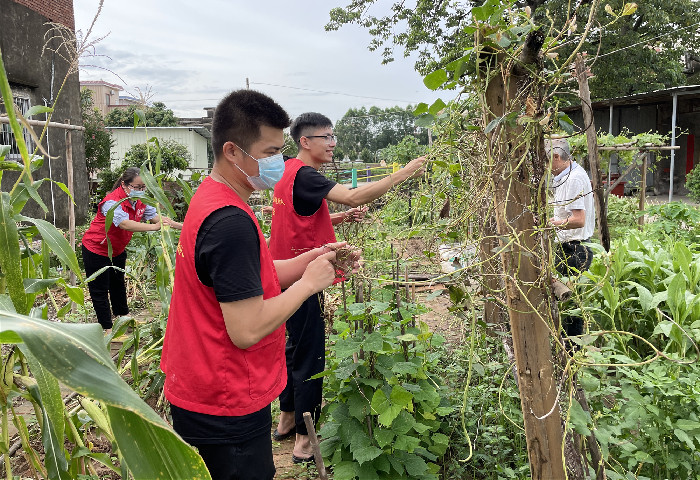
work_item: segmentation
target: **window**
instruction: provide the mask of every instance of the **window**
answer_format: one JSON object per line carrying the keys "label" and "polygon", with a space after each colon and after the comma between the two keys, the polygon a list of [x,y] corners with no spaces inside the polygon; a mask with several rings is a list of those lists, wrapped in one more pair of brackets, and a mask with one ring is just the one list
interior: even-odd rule
{"label": "window", "polygon": [[[4,160],[13,160],[18,162],[22,161],[20,152],[17,145],[10,125],[3,122],[0,126],[0,145],[11,145],[11,150]],[[31,105],[30,97],[26,94],[13,91],[14,101],[20,112],[24,115],[29,109]],[[30,156],[33,152],[34,146],[31,135],[23,128],[25,142]],[[4,104],[0,103],[0,115],[6,114]]]}
{"label": "window", "polygon": [[110,104],[110,94],[108,93],[106,94],[105,95],[105,103],[108,107]]}

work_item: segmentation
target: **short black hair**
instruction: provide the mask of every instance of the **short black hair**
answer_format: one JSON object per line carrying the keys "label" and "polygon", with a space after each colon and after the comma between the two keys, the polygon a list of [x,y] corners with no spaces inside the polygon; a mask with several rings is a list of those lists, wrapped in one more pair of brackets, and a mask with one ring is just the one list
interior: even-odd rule
{"label": "short black hair", "polygon": [[241,89],[230,93],[220,101],[215,110],[212,122],[212,146],[215,159],[222,153],[224,144],[229,141],[236,143],[240,148],[248,150],[252,144],[260,138],[260,129],[262,125],[275,128],[284,129],[290,125],[291,121],[286,111],[270,97],[258,91],[246,89]]}
{"label": "short black hair", "polygon": [[311,133],[311,130],[315,130],[319,128],[332,127],[333,125],[329,118],[319,113],[313,112],[309,112],[299,115],[293,122],[290,129],[290,134],[292,138],[300,148],[300,139],[301,137]]}

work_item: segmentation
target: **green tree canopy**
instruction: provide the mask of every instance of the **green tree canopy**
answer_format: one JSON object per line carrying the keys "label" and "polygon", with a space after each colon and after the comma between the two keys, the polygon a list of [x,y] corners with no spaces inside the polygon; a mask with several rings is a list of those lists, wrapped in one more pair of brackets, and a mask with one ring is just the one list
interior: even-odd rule
{"label": "green tree canopy", "polygon": [[401,140],[397,145],[390,145],[380,150],[378,155],[379,159],[383,160],[388,164],[396,162],[401,164],[405,164],[414,159],[424,154],[428,146],[419,144],[418,139],[414,136],[408,135]]}
{"label": "green tree canopy", "polygon": [[[682,57],[684,52],[700,52],[700,35],[698,31],[700,12],[697,0],[648,0],[640,3],[632,15],[617,17],[627,2],[623,0],[612,0],[598,4],[597,25],[581,47],[595,60],[590,62],[594,76],[590,83],[592,99],[604,99],[687,84],[689,80],[683,73]],[[404,56],[417,52],[416,70],[424,76],[464,56],[473,44],[473,34],[465,27],[471,22],[471,8],[485,2],[462,1],[436,2],[428,0],[390,3],[377,0],[354,0],[344,7],[332,8],[326,30],[336,30],[346,24],[357,24],[367,29],[373,38],[369,46],[371,51],[381,50],[384,63],[393,61],[395,48],[403,49]],[[550,17],[554,22],[554,29],[559,31],[568,19],[578,19],[578,29],[584,24],[590,13],[591,2],[570,2],[566,0],[525,0],[511,3],[516,7],[530,6],[534,22],[549,35]],[[565,60],[578,44],[573,41],[564,44],[558,51],[559,57],[551,67]],[[564,96],[566,102],[577,102],[576,96]],[[378,10],[383,10],[387,15],[372,15]],[[383,4],[387,4],[385,9],[373,8]],[[490,0],[484,3],[500,3]]]}
{"label": "green tree canopy", "polygon": [[101,113],[94,105],[92,95],[92,91],[88,89],[82,89],[80,93],[81,97],[81,109],[83,126],[85,130],[83,133],[86,162],[86,166],[89,178],[97,171],[110,166],[110,153],[113,142],[110,132],[105,129],[104,119]]}
{"label": "green tree canopy", "polygon": [[125,108],[116,108],[109,112],[105,119],[106,126],[121,127],[134,127],[134,111],[141,110],[145,113],[146,126],[153,127],[169,127],[178,125],[177,120],[172,110],[167,108],[165,104],[161,102],[156,102],[151,106],[147,106],[131,105]]}
{"label": "green tree canopy", "polygon": [[[334,132],[338,138],[335,158],[340,159],[346,157],[351,160],[362,159],[366,161],[372,161],[376,152],[390,145],[395,145],[408,135],[413,135],[417,137],[418,143],[427,144],[427,129],[415,127],[415,119],[412,105],[405,108],[397,107],[391,107],[383,109],[374,106],[369,108],[349,109],[343,117],[334,127]],[[364,155],[360,155],[363,150],[367,150]]]}

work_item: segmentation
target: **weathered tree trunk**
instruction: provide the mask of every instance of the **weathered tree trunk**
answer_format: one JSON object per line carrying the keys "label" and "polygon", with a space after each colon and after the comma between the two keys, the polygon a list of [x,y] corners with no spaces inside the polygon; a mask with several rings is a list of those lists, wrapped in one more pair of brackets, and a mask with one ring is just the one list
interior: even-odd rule
{"label": "weathered tree trunk", "polygon": [[[513,339],[531,475],[534,480],[564,479],[565,475],[562,449],[563,437],[556,382],[554,381],[552,351],[550,341],[552,318],[547,289],[547,280],[541,269],[541,262],[546,262],[547,258],[536,258],[533,252],[541,251],[539,239],[535,233],[535,214],[546,202],[542,179],[544,175],[544,162],[533,158],[529,150],[540,152],[541,137],[532,139],[534,143],[530,144],[523,134],[524,128],[520,125],[514,126],[504,120],[488,134],[487,152],[494,165],[491,173],[496,217],[506,289],[507,305]],[[484,125],[513,111],[533,115],[541,103],[541,96],[525,68],[499,58],[486,88]],[[545,38],[539,31],[528,35],[520,62],[536,68],[539,51]]]}
{"label": "weathered tree trunk", "polygon": [[576,58],[575,65],[575,71],[579,86],[579,96],[582,103],[583,121],[587,139],[588,159],[590,166],[592,188],[594,193],[596,209],[596,222],[598,229],[600,241],[606,251],[610,251],[610,237],[607,219],[607,215],[606,200],[607,196],[601,180],[601,174],[598,156],[597,136],[594,121],[588,82],[588,73],[583,56],[579,53]]}

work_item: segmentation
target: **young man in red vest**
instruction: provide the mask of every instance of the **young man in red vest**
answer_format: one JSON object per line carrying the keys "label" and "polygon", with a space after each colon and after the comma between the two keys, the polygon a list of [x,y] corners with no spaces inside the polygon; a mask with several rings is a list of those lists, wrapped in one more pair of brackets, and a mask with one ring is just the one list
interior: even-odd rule
{"label": "young man in red vest", "polygon": [[[301,114],[292,124],[290,133],[298,148],[298,156],[286,161],[284,174],[274,191],[271,227],[270,250],[274,259],[287,259],[336,240],[333,225],[361,218],[365,210],[356,207],[372,202],[387,192],[395,185],[422,173],[425,158],[421,157],[413,160],[400,170],[379,181],[368,183],[352,190],[330,180],[318,172],[322,166],[332,162],[336,142],[331,121],[320,113]],[[278,441],[296,434],[292,461],[299,463],[313,459],[307,430],[303,420],[303,413],[309,411],[317,422],[319,416],[322,398],[322,379],[309,380],[312,376],[323,371],[325,367],[325,331],[321,294],[311,296],[287,322],[288,338],[286,348],[288,383],[280,398],[281,415],[273,437]],[[326,200],[353,207],[347,211],[330,215]]]}
{"label": "young man in red vest", "polygon": [[269,431],[272,424],[270,404],[286,385],[284,323],[308,297],[330,285],[335,279],[334,249],[345,244],[316,248],[284,261],[273,261],[254,214],[246,202],[253,191],[273,187],[284,170],[281,152],[284,142],[283,131],[289,124],[288,114],[269,97],[250,89],[231,92],[217,107],[213,118],[212,138],[215,160],[211,174],[198,188],[190,203],[177,250],[174,286],[160,367],[166,373],[165,394],[170,403],[174,429],[188,442],[197,447],[214,479],[272,479],[275,472]]}

